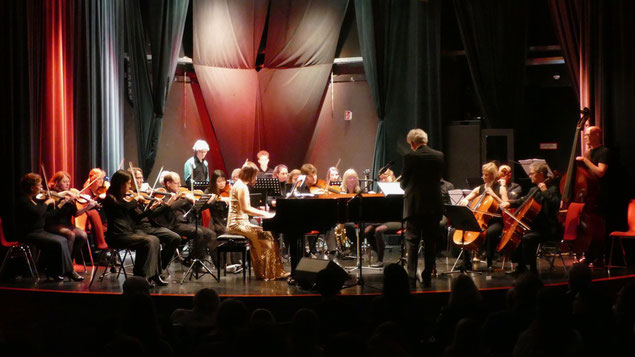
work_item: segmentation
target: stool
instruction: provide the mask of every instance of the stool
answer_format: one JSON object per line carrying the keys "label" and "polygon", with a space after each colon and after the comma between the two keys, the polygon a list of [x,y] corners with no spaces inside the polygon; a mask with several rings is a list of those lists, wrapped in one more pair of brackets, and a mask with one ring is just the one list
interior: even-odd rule
{"label": "stool", "polygon": [[[248,240],[245,236],[236,234],[223,234],[217,237],[218,245],[216,249],[217,259],[218,264],[217,269],[218,277],[220,280],[220,263],[221,253],[238,252],[242,253],[243,280],[246,279],[247,270],[249,271],[249,275],[251,278],[251,260],[247,257],[248,244]],[[247,266],[246,265],[247,259],[249,259]]]}

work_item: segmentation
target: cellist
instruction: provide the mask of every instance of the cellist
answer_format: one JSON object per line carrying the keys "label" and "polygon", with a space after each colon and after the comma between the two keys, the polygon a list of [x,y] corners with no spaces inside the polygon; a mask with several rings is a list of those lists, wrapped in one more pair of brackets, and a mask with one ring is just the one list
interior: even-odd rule
{"label": "cellist", "polygon": [[537,247],[540,242],[557,239],[558,225],[557,217],[561,198],[559,190],[556,185],[546,183],[548,176],[548,166],[544,163],[532,163],[529,168],[529,175],[532,183],[536,185],[530,189],[526,196],[516,199],[511,200],[500,204],[500,208],[515,207],[520,206],[528,200],[532,198],[541,205],[539,212],[530,225],[530,231],[524,234],[518,247],[513,253],[511,258],[513,262],[517,263],[515,273],[521,273],[527,270],[527,264],[532,272],[537,273],[537,264],[536,255]]}
{"label": "cellist", "polygon": [[606,174],[609,167],[609,149],[602,145],[602,132],[600,128],[596,126],[591,126],[586,129],[583,137],[586,148],[584,155],[576,157],[576,161],[582,163],[594,177],[598,179],[599,183],[598,198],[591,200],[586,200],[585,212],[593,216],[593,225],[598,229],[589,229],[591,236],[590,244],[585,254],[584,262],[592,264],[596,266],[603,266],[603,250],[606,233],[605,230],[608,205],[606,192],[607,188]]}
{"label": "cellist", "polygon": [[[506,186],[501,184],[498,180],[498,168],[495,163],[491,162],[482,165],[482,178],[484,183],[476,188],[466,197],[459,204],[466,205],[474,199],[478,199],[481,195],[486,194],[494,196],[496,200],[508,201]],[[492,269],[492,263],[498,241],[503,230],[503,222],[502,218],[496,217],[491,217],[487,222],[487,227],[485,239],[486,249],[486,259],[488,271]],[[465,250],[464,268],[468,271],[472,269],[470,250]]]}

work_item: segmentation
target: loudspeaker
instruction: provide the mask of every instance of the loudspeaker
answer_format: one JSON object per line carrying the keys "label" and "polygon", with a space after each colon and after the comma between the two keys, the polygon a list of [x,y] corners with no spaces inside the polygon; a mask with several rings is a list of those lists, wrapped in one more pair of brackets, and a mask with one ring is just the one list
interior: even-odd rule
{"label": "loudspeaker", "polygon": [[312,290],[316,285],[316,279],[317,275],[320,271],[325,270],[329,273],[329,286],[332,281],[333,286],[337,286],[338,289],[342,287],[349,277],[348,273],[341,267],[332,261],[328,260],[302,258],[298,264],[292,276],[303,290]]}

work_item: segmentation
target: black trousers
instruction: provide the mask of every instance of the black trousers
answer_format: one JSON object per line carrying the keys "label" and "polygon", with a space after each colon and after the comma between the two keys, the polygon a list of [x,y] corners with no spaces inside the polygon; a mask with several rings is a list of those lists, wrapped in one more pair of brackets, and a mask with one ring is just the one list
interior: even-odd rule
{"label": "black trousers", "polygon": [[160,272],[159,262],[160,246],[160,242],[158,237],[146,233],[142,230],[138,229],[133,232],[119,235],[106,234],[106,241],[109,247],[119,249],[130,249],[136,251],[135,264],[133,270],[133,275],[147,278],[158,275]]}
{"label": "black trousers", "polygon": [[218,244],[216,239],[217,237],[215,232],[208,228],[201,226],[196,227],[195,225],[182,223],[174,226],[171,230],[181,236],[184,236],[193,240],[192,251],[191,258],[199,259],[203,259],[205,255],[205,249],[209,248],[213,262],[217,266],[216,257],[216,248]]}
{"label": "black trousers", "polygon": [[60,235],[54,234],[41,229],[27,233],[22,242],[31,244],[40,249],[40,260],[41,266],[45,268],[48,275],[65,275],[71,273],[73,270],[72,258],[67,239]]}
{"label": "black trousers", "polygon": [[181,242],[181,236],[178,234],[166,228],[162,227],[157,227],[146,224],[137,227],[144,232],[150,235],[156,236],[159,240],[163,248],[160,255],[161,262],[160,266],[161,270],[166,269],[179,246]]}
{"label": "black trousers", "polygon": [[435,215],[429,216],[407,218],[406,223],[406,237],[408,257],[407,262],[407,269],[409,278],[416,278],[418,259],[418,250],[421,240],[423,240],[424,260],[424,275],[431,274],[435,264],[436,250],[436,245],[438,238],[439,217]]}
{"label": "black trousers", "polygon": [[535,270],[537,266],[537,261],[536,256],[538,245],[542,242],[546,240],[547,236],[536,231],[530,231],[523,236],[519,245],[515,251],[513,252],[511,257],[513,262],[518,263],[518,269],[523,270],[529,265],[530,269]]}

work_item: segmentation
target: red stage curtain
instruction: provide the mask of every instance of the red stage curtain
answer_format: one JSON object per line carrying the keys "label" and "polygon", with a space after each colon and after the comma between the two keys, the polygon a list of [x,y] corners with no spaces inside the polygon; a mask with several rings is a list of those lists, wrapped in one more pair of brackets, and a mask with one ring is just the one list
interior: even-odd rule
{"label": "red stage curtain", "polygon": [[[348,1],[273,0],[269,1],[246,0],[242,1],[209,0],[194,2],[194,60],[195,68],[227,168],[239,167],[247,159],[254,159],[257,150],[266,149],[271,153],[272,164],[284,163],[295,167],[302,163],[311,139],[331,68],[338,37]],[[256,59],[260,46],[265,58],[263,69],[256,70]],[[266,40],[261,38],[268,22]]]}
{"label": "red stage curtain", "polygon": [[73,89],[73,49],[71,45],[73,41],[73,3],[65,1],[47,0],[44,5],[46,10],[44,14],[44,70],[40,114],[40,143],[39,158],[46,168],[49,178],[56,171],[63,170],[72,174],[74,170]]}

